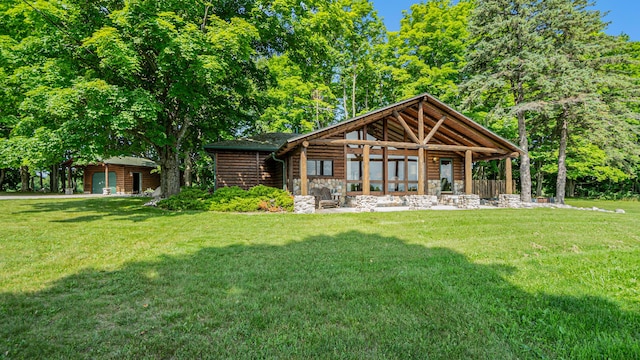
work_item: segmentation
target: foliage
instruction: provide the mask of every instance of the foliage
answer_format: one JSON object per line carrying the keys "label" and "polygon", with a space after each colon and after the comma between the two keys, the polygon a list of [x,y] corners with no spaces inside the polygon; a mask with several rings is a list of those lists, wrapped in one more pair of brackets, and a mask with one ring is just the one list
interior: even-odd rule
{"label": "foliage", "polygon": [[141,206],[147,200],[136,198],[110,198],[106,199],[3,201],[0,213],[0,264],[0,349],[6,358],[103,358],[115,354],[121,358],[349,358],[367,358],[504,359],[590,359],[594,358],[633,359],[640,352],[640,305],[637,300],[640,247],[637,228],[640,217],[640,202],[572,201],[580,207],[623,208],[626,215],[561,209],[396,212],[300,216],[291,214],[231,214],[207,212],[169,212]]}
{"label": "foliage", "polygon": [[463,77],[462,70],[465,64],[465,55],[470,45],[470,41],[467,29],[468,20],[473,4],[469,1],[460,1],[452,5],[450,0],[431,0],[425,2],[412,5],[409,11],[404,13],[399,32],[390,35],[388,46],[393,49],[392,69],[393,77],[396,83],[394,92],[402,99],[414,96],[421,93],[427,92],[453,105],[459,105],[458,86],[462,81]]}
{"label": "foliage", "polygon": [[166,199],[160,200],[157,204],[157,206],[163,209],[174,211],[189,210],[207,210],[210,202],[210,195],[207,191],[192,187],[183,187],[179,193]]}
{"label": "foliage", "polygon": [[276,212],[293,210],[293,198],[289,193],[283,190],[262,185],[259,185],[246,191],[237,186],[220,188],[212,194],[205,190],[186,187],[182,189],[180,193],[158,202],[158,207],[168,210],[206,210],[226,212],[244,212],[265,211]]}

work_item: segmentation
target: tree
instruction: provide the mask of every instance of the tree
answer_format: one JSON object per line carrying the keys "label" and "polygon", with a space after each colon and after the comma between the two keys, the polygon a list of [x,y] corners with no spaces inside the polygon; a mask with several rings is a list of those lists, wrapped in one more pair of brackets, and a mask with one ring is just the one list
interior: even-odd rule
{"label": "tree", "polygon": [[455,105],[459,104],[458,95],[458,85],[462,82],[463,76],[461,71],[465,64],[465,54],[470,45],[467,27],[468,21],[472,8],[472,3],[468,1],[460,1],[454,5],[448,0],[431,0],[412,5],[409,11],[404,13],[399,32],[389,34],[389,45],[393,50],[393,76],[396,89],[396,93],[399,98],[406,98],[422,93],[427,92],[447,102]]}
{"label": "tree", "polygon": [[518,143],[523,152],[520,158],[520,181],[522,201],[531,202],[531,181],[529,152],[529,142],[527,128],[527,114],[531,110],[525,105],[539,99],[540,76],[548,65],[547,57],[554,51],[548,39],[541,35],[539,30],[542,23],[540,8],[541,1],[533,0],[488,0],[477,3],[471,15],[469,30],[473,45],[468,54],[465,70],[471,77],[465,82],[464,86],[469,95],[466,100],[467,105],[482,102],[492,103],[498,112],[505,110],[508,116],[516,116],[518,123]]}

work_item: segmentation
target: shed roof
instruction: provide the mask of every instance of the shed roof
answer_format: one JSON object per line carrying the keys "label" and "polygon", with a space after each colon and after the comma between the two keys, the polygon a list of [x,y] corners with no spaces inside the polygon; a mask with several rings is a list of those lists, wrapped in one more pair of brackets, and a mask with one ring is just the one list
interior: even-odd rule
{"label": "shed roof", "polygon": [[205,145],[204,148],[208,150],[233,150],[256,151],[274,152],[287,142],[290,138],[298,136],[299,134],[284,133],[277,132],[273,133],[267,133],[245,138],[231,140],[227,140]]}

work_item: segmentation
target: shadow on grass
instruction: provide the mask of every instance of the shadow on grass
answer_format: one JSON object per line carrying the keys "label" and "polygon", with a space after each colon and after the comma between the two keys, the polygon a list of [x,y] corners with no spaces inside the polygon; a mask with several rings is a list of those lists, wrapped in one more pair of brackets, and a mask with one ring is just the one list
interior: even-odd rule
{"label": "shadow on grass", "polygon": [[[179,216],[197,213],[188,211],[182,212],[176,212],[166,211],[153,207],[145,207],[142,205],[149,201],[149,198],[131,197],[125,197],[123,198],[93,198],[68,200],[66,199],[46,199],[30,200],[29,209],[27,210],[18,211],[19,214],[36,214],[41,215],[51,211],[64,212],[70,214],[70,217],[60,220],[48,220],[52,222],[63,223],[78,223],[102,220],[107,218],[137,222],[161,216]],[[89,213],[91,215],[73,216],[74,213]]]}
{"label": "shadow on grass", "polygon": [[409,245],[397,239],[348,231],[334,237],[315,237],[283,246],[236,246],[203,249],[189,256],[160,258],[156,261],[133,263],[113,272],[90,270],[62,279],[44,291],[28,294],[0,293],[0,357],[21,358],[382,358],[633,358],[640,353],[640,315],[626,312],[609,301],[599,298],[528,294],[505,281],[504,276],[515,269],[503,266],[473,264],[460,254],[448,249]]}

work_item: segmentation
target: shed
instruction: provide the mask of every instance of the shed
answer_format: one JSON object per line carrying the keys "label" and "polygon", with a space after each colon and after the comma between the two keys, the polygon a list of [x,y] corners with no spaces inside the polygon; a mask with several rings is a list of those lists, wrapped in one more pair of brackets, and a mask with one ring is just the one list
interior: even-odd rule
{"label": "shed", "polygon": [[157,164],[150,159],[122,156],[124,157],[112,157],[93,164],[86,165],[84,172],[84,193],[102,194],[107,192],[102,189],[109,188],[108,193],[113,194],[139,194],[148,189],[155,189],[160,186],[160,174],[152,171],[157,168]]}

